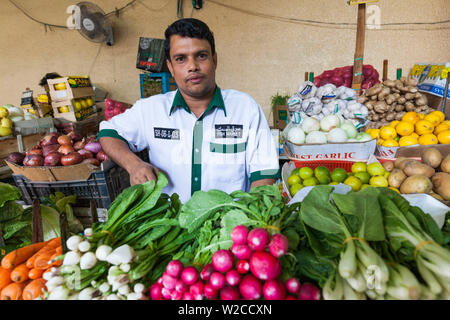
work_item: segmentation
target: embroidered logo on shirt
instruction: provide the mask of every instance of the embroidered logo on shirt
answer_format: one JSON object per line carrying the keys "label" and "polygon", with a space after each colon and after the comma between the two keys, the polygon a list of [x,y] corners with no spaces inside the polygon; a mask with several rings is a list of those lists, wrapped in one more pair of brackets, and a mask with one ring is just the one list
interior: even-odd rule
{"label": "embroidered logo on shirt", "polygon": [[160,128],[154,127],[154,137],[158,139],[175,140],[180,140],[180,129],[164,128]]}
{"label": "embroidered logo on shirt", "polygon": [[221,125],[215,125],[215,137],[218,138],[242,138],[243,134],[243,125],[233,124],[225,124]]}

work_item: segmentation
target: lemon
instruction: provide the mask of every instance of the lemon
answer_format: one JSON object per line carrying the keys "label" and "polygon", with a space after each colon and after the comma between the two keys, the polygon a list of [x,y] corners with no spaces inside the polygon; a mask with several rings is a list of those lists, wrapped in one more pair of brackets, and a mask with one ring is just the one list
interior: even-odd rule
{"label": "lemon", "polygon": [[64,83],[58,83],[54,85],[54,89],[57,90],[65,90],[66,88],[66,84]]}
{"label": "lemon", "polygon": [[389,187],[389,189],[391,189],[400,194],[400,192],[397,188],[393,187]]}
{"label": "lemon", "polygon": [[4,107],[0,107],[0,118],[4,118],[8,117],[9,114],[8,109],[7,109]]}
{"label": "lemon", "polygon": [[370,180],[370,184],[371,186],[384,187],[388,187],[388,183],[387,178],[381,175],[377,176],[372,176]]}
{"label": "lemon", "polygon": [[2,118],[0,122],[0,126],[8,128],[12,128],[13,127],[13,123],[11,119],[7,118]]}
{"label": "lemon", "polygon": [[75,115],[77,119],[80,119],[81,117],[81,113],[80,112],[76,112]]}
{"label": "lemon", "polygon": [[399,146],[398,142],[393,139],[388,139],[390,140],[385,140],[382,144],[383,147],[397,147]]}
{"label": "lemon", "polygon": [[409,135],[410,136],[405,136],[399,139],[401,140],[398,141],[399,145],[400,146],[407,146],[414,145],[419,143],[417,138],[415,136]]}
{"label": "lemon", "polygon": [[430,113],[424,117],[424,121],[425,120],[429,122],[433,125],[436,126],[441,122],[442,122],[441,118],[438,114],[434,113]]}
{"label": "lemon", "polygon": [[80,99],[80,102],[83,109],[87,108],[88,107],[89,107],[85,99]]}
{"label": "lemon", "polygon": [[417,133],[413,132],[410,136],[415,137],[417,140],[419,137],[419,135]]}
{"label": "lemon", "polygon": [[438,122],[444,122],[445,120],[445,114],[442,112],[437,110],[435,111],[434,111],[428,114],[427,116],[431,116],[434,115],[438,116],[440,121]]}
{"label": "lemon", "polygon": [[371,176],[382,175],[386,172],[384,168],[381,164],[377,162],[374,162],[367,165],[367,171]]}
{"label": "lemon", "polygon": [[450,125],[449,125],[445,123],[442,123],[436,126],[434,132],[432,132],[436,135],[437,135],[442,132],[445,131],[450,130]]}
{"label": "lemon", "polygon": [[427,145],[436,144],[438,143],[438,139],[434,134],[428,133],[420,136],[418,140],[419,144],[423,145]]}
{"label": "lemon", "polygon": [[295,174],[294,174],[290,176],[289,177],[287,181],[289,186],[293,186],[292,185],[301,183],[301,180],[299,176]]}
{"label": "lemon", "polygon": [[3,137],[12,135],[12,129],[7,127],[0,126],[0,137]]}
{"label": "lemon", "polygon": [[419,119],[420,120],[424,119],[425,118],[425,114],[421,113],[418,113]]}
{"label": "lemon", "polygon": [[390,172],[386,171],[385,170],[384,177],[387,178],[388,178],[390,174]]}
{"label": "lemon", "polygon": [[388,126],[382,126],[380,130],[380,137],[385,140],[392,139],[394,139],[397,135],[397,134],[396,130],[392,127]]}
{"label": "lemon", "polygon": [[337,168],[332,171],[331,176],[332,181],[335,182],[339,183],[345,181],[345,180],[347,177],[347,171],[342,168]]}
{"label": "lemon", "polygon": [[304,180],[309,178],[313,177],[314,173],[313,169],[312,169],[309,167],[303,167],[299,170],[299,174],[300,178]]}
{"label": "lemon", "polygon": [[417,113],[415,112],[408,112],[404,114],[401,120],[403,121],[410,122],[413,124],[420,120],[420,119]]}
{"label": "lemon", "polygon": [[95,104],[93,99],[92,98],[88,98],[87,97],[86,102],[88,106],[93,106]]}
{"label": "lemon", "polygon": [[450,144],[450,129],[445,131],[440,132],[437,136],[439,143],[444,144]]}
{"label": "lemon", "polygon": [[366,172],[367,170],[367,164],[364,162],[356,162],[352,165],[351,170],[352,173],[362,172]]}
{"label": "lemon", "polygon": [[370,134],[373,140],[374,139],[379,138],[380,129],[370,129],[366,131],[366,132]]}
{"label": "lemon", "polygon": [[328,168],[327,167],[319,166],[320,167],[316,167],[314,171],[314,175],[319,181],[322,178],[326,177],[330,177],[330,172]]}
{"label": "lemon", "polygon": [[377,145],[383,146],[382,145],[384,142],[384,140],[382,139],[377,139]]}
{"label": "lemon", "polygon": [[58,110],[60,113],[66,113],[70,111],[69,106],[61,106],[63,107],[59,107]]}
{"label": "lemon", "polygon": [[319,184],[319,182],[316,177],[311,177],[309,178],[308,178],[303,181],[303,185],[306,186],[314,186]]}
{"label": "lemon", "polygon": [[364,184],[368,184],[370,179],[370,174],[367,172],[358,172],[354,174],[354,176],[361,180],[362,183]]}
{"label": "lemon", "polygon": [[362,185],[362,183],[360,179],[354,176],[350,176],[344,181],[344,185],[345,184],[351,187],[353,191],[359,191]]}
{"label": "lemon", "polygon": [[400,121],[395,128],[397,133],[401,136],[406,136],[411,135],[414,131],[414,126],[412,123],[404,121]]}
{"label": "lemon", "polygon": [[395,120],[393,121],[388,125],[391,127],[396,128],[396,126],[401,122],[399,120]]}
{"label": "lemon", "polygon": [[434,125],[430,122],[426,120],[420,120],[415,123],[415,132],[420,135],[421,135],[434,132]]}
{"label": "lemon", "polygon": [[74,107],[76,111],[80,111],[82,108],[82,106],[80,102],[79,101],[75,101],[74,103]]}
{"label": "lemon", "polygon": [[297,192],[303,188],[303,185],[302,185],[298,183],[294,184],[290,187],[290,192],[292,197],[294,197]]}

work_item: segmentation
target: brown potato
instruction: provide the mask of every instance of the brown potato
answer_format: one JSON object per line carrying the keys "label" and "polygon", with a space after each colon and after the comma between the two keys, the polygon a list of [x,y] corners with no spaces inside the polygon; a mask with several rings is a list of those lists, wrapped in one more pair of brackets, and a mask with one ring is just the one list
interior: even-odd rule
{"label": "brown potato", "polygon": [[404,167],[403,169],[404,173],[408,176],[419,175],[423,175],[429,178],[435,174],[435,169],[430,166],[425,164],[418,161],[410,161],[412,162],[404,163]]}
{"label": "brown potato", "polygon": [[433,147],[432,147],[425,149],[422,154],[422,159],[423,163],[432,167],[435,168],[439,167],[441,163],[442,159],[442,155],[439,151],[439,150]]}
{"label": "brown potato", "polygon": [[398,168],[402,170],[404,170],[406,165],[413,162],[418,162],[418,161],[413,159],[407,158],[403,161],[400,161],[398,165],[395,165],[397,169]]}
{"label": "brown potato", "polygon": [[394,168],[390,173],[388,177],[388,180],[389,186],[394,187],[398,189],[402,184],[403,182],[407,177],[401,169]]}
{"label": "brown potato", "polygon": [[398,157],[394,162],[394,168],[399,168],[400,163],[403,161],[409,159],[405,157]]}
{"label": "brown potato", "polygon": [[428,177],[421,175],[412,175],[414,176],[407,177],[403,182],[400,187],[400,191],[402,194],[423,193],[427,194],[431,192],[432,188],[432,183]]}
{"label": "brown potato", "polygon": [[394,162],[392,161],[387,161],[383,163],[383,166],[386,171],[391,172],[394,168]]}
{"label": "brown potato", "polygon": [[450,173],[450,154],[448,154],[442,161],[440,167],[441,165],[441,171],[446,173]]}
{"label": "brown potato", "polygon": [[450,200],[450,173],[440,172],[436,174],[435,174],[432,179],[433,186],[433,190],[438,194],[445,200]]}

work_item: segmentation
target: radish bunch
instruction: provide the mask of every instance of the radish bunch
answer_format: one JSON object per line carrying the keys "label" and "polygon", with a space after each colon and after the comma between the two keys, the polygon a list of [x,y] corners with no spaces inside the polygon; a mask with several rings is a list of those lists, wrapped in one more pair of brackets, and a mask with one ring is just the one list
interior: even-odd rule
{"label": "radish bunch", "polygon": [[213,254],[211,264],[207,264],[199,273],[193,266],[185,267],[180,261],[176,260],[169,262],[163,275],[150,288],[150,296],[152,300],[200,300],[204,299],[215,300],[257,300],[263,298],[267,300],[320,300],[320,292],[318,288],[308,283],[301,285],[298,279],[290,278],[285,283],[279,279],[281,272],[281,265],[279,258],[287,253],[289,245],[287,238],[281,234],[276,234],[271,237],[265,229],[257,228],[250,231],[245,226],[239,225],[232,230],[231,237],[233,244],[230,250],[218,250]]}

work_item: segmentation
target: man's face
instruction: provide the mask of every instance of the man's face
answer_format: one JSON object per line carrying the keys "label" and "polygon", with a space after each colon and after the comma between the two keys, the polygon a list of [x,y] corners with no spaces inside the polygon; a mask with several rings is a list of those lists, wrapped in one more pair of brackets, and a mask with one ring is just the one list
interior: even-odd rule
{"label": "man's face", "polygon": [[199,39],[186,37],[182,37],[178,35],[172,35],[170,39],[170,55],[171,61],[167,61],[168,67],[177,84],[179,90],[186,95],[195,98],[201,98],[211,92],[215,87],[215,72],[217,64],[217,54],[212,55],[210,45],[208,41],[204,39]]}

